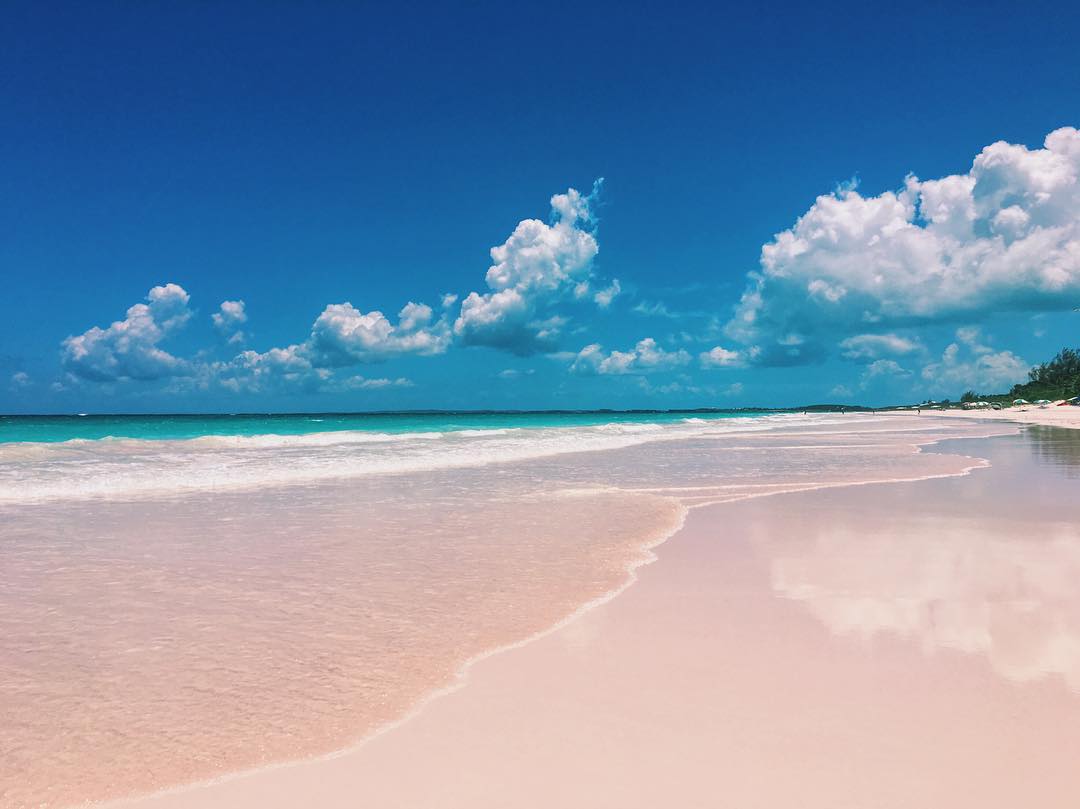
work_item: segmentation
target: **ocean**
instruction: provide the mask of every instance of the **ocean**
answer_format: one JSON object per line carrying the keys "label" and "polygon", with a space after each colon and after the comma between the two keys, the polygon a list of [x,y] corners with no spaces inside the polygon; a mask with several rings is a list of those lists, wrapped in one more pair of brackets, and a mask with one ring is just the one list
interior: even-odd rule
{"label": "ocean", "polygon": [[133,498],[218,490],[236,490],[383,474],[418,472],[531,459],[570,452],[612,449],[650,441],[726,433],[804,417],[722,412],[466,412],[350,414],[0,416],[0,503],[100,498]]}
{"label": "ocean", "polygon": [[213,436],[297,435],[341,431],[395,434],[519,428],[590,426],[613,423],[620,424],[651,423],[661,424],[678,423],[687,419],[718,420],[759,416],[766,413],[749,411],[604,411],[461,411],[338,413],[112,415],[108,414],[0,416],[0,442],[55,442],[112,438],[174,440]]}

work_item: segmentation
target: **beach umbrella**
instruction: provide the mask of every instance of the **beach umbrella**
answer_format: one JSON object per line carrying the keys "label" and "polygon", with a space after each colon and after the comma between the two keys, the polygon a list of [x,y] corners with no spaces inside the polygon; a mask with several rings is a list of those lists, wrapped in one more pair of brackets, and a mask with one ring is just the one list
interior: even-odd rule
{"label": "beach umbrella", "polygon": [[1050,401],[1045,399],[1041,399],[1033,403],[1037,405],[1041,408],[1044,408],[1051,403]]}
{"label": "beach umbrella", "polygon": [[1029,404],[1031,403],[1022,398],[1018,398],[1013,401],[1013,406],[1017,406]]}

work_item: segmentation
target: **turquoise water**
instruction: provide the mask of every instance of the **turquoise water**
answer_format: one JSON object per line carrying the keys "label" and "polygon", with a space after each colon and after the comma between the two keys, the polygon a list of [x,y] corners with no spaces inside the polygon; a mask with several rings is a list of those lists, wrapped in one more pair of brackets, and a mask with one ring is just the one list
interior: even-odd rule
{"label": "turquoise water", "polygon": [[545,428],[627,423],[676,423],[691,418],[710,420],[751,417],[765,414],[756,412],[688,411],[545,411],[541,412],[453,412],[417,413],[166,415],[7,416],[0,416],[0,443],[38,442],[53,443],[76,439],[93,440],[111,437],[154,440],[186,439],[208,436],[295,435],[340,431],[356,431],[392,434],[450,432],[461,430],[490,430],[512,428]]}

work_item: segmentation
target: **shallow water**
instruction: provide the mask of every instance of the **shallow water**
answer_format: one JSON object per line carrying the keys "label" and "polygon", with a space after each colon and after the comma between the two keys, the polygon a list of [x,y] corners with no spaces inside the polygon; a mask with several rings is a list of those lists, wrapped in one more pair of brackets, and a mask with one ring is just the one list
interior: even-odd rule
{"label": "shallow water", "polygon": [[90,442],[74,445],[6,445],[0,470],[0,714],[6,718],[0,737],[0,806],[53,805],[131,794],[342,748],[401,715],[426,694],[449,683],[466,660],[537,633],[625,582],[628,569],[648,558],[647,547],[675,531],[688,506],[826,485],[959,474],[980,463],[954,453],[919,453],[916,446],[939,438],[1006,431],[1011,428],[919,418],[789,417],[751,420],[603,425],[365,440],[349,434],[325,437]]}
{"label": "shallow water", "polygon": [[467,411],[442,411],[438,412],[378,413],[102,415],[0,416],[0,442],[60,442],[74,440],[96,440],[109,437],[149,440],[175,440],[211,436],[248,436],[265,435],[294,436],[341,431],[392,434],[548,427],[568,427],[643,423],[675,424],[690,419],[711,421],[764,415],[750,411]]}
{"label": "shallow water", "polygon": [[[980,453],[993,462],[992,473],[937,484],[931,493],[925,486],[898,487],[873,500],[838,511],[827,497],[798,516],[798,535],[758,542],[758,550],[770,560],[773,588],[779,596],[799,602],[836,635],[870,641],[891,636],[911,639],[929,655],[953,650],[985,658],[997,675],[1014,684],[1059,681],[1080,698],[1080,498],[1076,481],[1080,474],[1080,431],[1029,426],[1022,434],[985,441],[948,441],[930,452]],[[905,518],[867,531],[865,526],[879,522],[885,507]]]}

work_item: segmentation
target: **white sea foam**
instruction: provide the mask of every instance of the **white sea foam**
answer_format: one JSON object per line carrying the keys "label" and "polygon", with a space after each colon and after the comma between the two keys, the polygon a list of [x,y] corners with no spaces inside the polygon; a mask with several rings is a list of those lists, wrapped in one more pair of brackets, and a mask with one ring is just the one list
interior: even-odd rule
{"label": "white sea foam", "polygon": [[541,458],[568,453],[613,450],[647,442],[725,436],[740,432],[772,431],[782,427],[833,423],[838,417],[792,415],[683,421],[678,423],[609,423],[601,425],[411,433],[376,433],[356,431],[321,432],[298,435],[209,436],[180,440],[146,440],[119,438],[75,440],[51,444],[0,444],[0,504],[28,503],[75,499],[129,499],[175,495],[204,491],[252,489],[264,486],[313,483],[326,480],[460,468]]}

